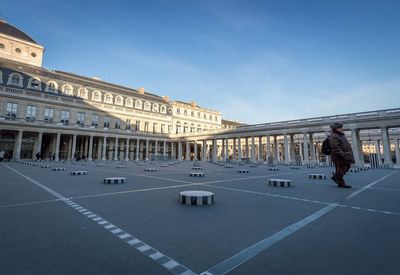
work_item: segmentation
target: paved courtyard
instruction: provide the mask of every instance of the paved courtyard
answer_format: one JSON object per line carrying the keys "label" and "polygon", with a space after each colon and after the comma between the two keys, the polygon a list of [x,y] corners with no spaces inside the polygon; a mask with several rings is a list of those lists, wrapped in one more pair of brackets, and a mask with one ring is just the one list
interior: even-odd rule
{"label": "paved courtyard", "polygon": [[[116,168],[117,163],[108,163],[101,167],[92,164],[50,164],[54,167],[65,167],[64,171],[18,163],[2,162],[0,166],[0,274],[201,274],[400,274],[400,171],[387,169],[371,170],[348,174],[347,180],[353,189],[339,189],[329,180],[308,179],[308,173],[331,174],[332,168],[301,168],[297,170],[278,165],[279,171],[269,171],[265,164],[255,167],[234,165],[230,168],[209,163],[201,163],[205,177],[188,177],[194,163],[185,162],[163,167],[158,162],[142,164],[128,163],[126,168]],[[215,203],[208,206],[189,206],[178,203],[178,193],[185,190],[205,190],[215,193]],[[294,186],[289,188],[268,186],[267,181],[273,178],[293,180]],[[103,184],[103,178],[116,176],[126,177],[127,182],[122,184]],[[89,175],[72,176],[70,171],[87,170]],[[157,168],[156,172],[144,172],[148,167]],[[247,169],[250,173],[240,174],[237,169]]]}

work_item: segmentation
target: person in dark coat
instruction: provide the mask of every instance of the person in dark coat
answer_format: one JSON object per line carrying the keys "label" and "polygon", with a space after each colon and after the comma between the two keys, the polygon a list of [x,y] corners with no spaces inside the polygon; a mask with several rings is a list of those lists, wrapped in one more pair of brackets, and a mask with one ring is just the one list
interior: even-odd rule
{"label": "person in dark coat", "polygon": [[351,186],[346,184],[344,180],[344,175],[350,170],[351,164],[355,163],[354,157],[351,145],[346,138],[344,132],[343,128],[343,124],[339,123],[335,123],[331,125],[332,133],[329,138],[331,146],[331,159],[335,166],[335,172],[332,179],[337,183],[338,187],[345,188],[351,188]]}

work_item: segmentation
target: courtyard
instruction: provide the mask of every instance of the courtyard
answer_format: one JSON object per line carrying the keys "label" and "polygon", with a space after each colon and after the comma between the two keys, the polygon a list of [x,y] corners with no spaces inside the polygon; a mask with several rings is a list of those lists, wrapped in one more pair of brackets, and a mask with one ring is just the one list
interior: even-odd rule
{"label": "courtyard", "polygon": [[[252,166],[248,164],[199,162],[204,177],[190,177],[194,162],[107,162],[99,163],[91,162],[39,163],[35,166],[28,162],[0,162],[0,217],[2,224],[0,231],[0,274],[227,274],[400,274],[398,231],[400,227],[400,172],[393,169],[364,170],[347,174],[347,181],[353,189],[339,189],[329,178],[334,168],[300,166],[297,170],[290,166],[279,165],[272,167],[262,164]],[[215,193],[215,203],[205,206],[196,206],[179,204],[178,193],[186,190],[203,190]],[[268,185],[268,179],[288,179],[294,184],[290,187],[275,187]],[[103,184],[105,177],[126,177],[124,184]],[[324,174],[328,179],[311,179],[308,174]],[[87,175],[72,176],[70,171],[88,171]],[[155,172],[145,172],[145,168],[155,168]],[[238,169],[246,169],[249,173],[237,173]],[[65,168],[61,171],[52,171],[54,167]],[[50,168],[42,168],[42,164],[49,164]]]}

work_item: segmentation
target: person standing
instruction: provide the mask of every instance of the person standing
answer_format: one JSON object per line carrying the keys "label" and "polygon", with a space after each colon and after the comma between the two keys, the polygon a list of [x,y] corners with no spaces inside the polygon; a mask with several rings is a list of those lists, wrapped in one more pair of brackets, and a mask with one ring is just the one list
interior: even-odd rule
{"label": "person standing", "polygon": [[1,150],[0,153],[0,162],[2,162],[4,158],[4,153],[5,155],[4,150]]}
{"label": "person standing", "polygon": [[345,188],[351,188],[351,185],[347,185],[344,180],[345,174],[350,170],[351,164],[355,163],[354,157],[351,145],[346,138],[344,132],[342,123],[335,123],[331,125],[332,134],[329,137],[331,148],[331,159],[335,166],[335,172],[333,176],[334,181],[337,183],[338,187]]}

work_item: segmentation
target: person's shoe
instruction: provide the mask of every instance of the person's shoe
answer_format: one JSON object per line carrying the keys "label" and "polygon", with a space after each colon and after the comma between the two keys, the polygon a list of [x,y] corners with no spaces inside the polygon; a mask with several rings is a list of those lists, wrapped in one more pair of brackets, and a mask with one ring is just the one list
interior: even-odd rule
{"label": "person's shoe", "polygon": [[344,184],[342,185],[338,185],[338,187],[343,188],[350,188],[353,186]]}

